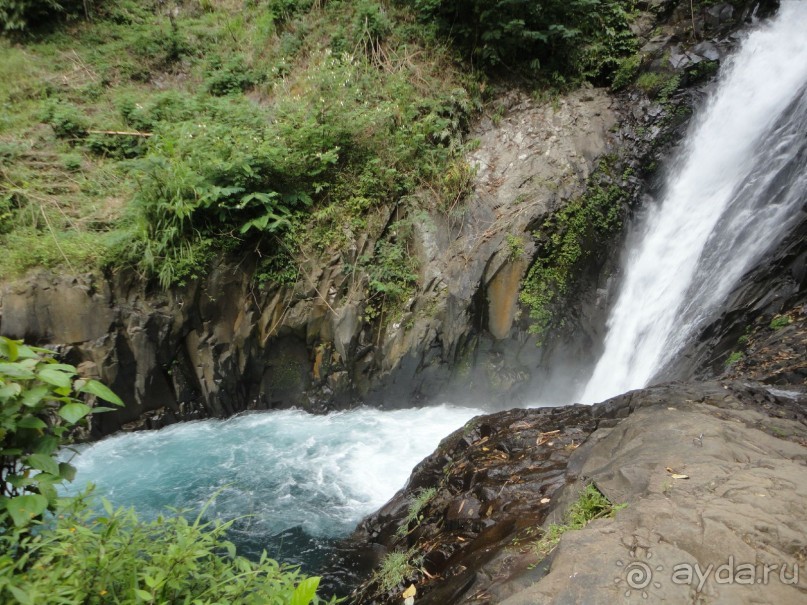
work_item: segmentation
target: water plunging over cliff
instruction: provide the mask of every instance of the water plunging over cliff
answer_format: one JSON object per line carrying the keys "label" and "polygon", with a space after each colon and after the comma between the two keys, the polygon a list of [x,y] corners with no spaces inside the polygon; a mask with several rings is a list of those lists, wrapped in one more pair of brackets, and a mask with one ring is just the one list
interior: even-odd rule
{"label": "water plunging over cliff", "polygon": [[589,404],[648,384],[714,314],[738,280],[768,252],[800,217],[807,187],[807,1],[783,2],[776,18],[752,32],[724,70],[713,96],[695,122],[677,164],[670,170],[663,197],[633,237],[637,244],[625,255],[623,280],[608,319],[604,350],[580,399]]}

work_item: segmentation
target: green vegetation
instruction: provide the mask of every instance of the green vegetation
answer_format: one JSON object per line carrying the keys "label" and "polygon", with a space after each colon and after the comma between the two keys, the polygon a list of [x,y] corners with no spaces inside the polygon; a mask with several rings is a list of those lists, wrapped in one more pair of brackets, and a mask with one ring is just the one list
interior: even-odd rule
{"label": "green vegetation", "polygon": [[400,537],[407,536],[411,531],[410,526],[413,522],[417,528],[423,519],[422,511],[437,494],[437,489],[433,487],[422,489],[412,501],[409,506],[407,514],[402,521],[396,533]]}
{"label": "green vegetation", "polygon": [[789,316],[785,315],[781,315],[772,319],[769,325],[770,329],[777,330],[782,328],[790,324],[792,320]]}
{"label": "green vegetation", "polygon": [[539,2],[528,0],[513,0],[493,3],[483,0],[410,0],[422,22],[434,25],[440,35],[448,37],[474,63],[485,69],[507,68],[512,71],[538,75],[556,84],[585,80],[608,85],[622,58],[636,51],[636,41],[629,27],[634,2],[627,0],[546,0]]}
{"label": "green vegetation", "polygon": [[636,81],[636,85],[652,98],[657,100],[662,103],[666,103],[681,84],[681,76],[677,74],[647,71],[641,74]]}
{"label": "green vegetation", "polygon": [[72,432],[83,424],[90,413],[105,411],[112,408],[92,407],[76,398],[76,394],[90,394],[117,405],[123,405],[120,399],[100,382],[77,377],[76,369],[72,366],[55,362],[47,350],[29,346],[0,336],[0,437],[0,528],[24,527],[47,510],[54,510],[57,500],[56,485],[75,476],[75,468],[69,464],[58,460],[57,454],[61,445],[68,442]]}
{"label": "green vegetation", "polygon": [[508,252],[508,258],[512,261],[522,257],[526,251],[525,243],[521,236],[511,234],[507,234],[505,240]]}
{"label": "green vegetation", "polygon": [[558,544],[563,534],[568,531],[582,529],[590,522],[596,519],[613,517],[617,511],[625,508],[627,504],[614,505],[592,484],[588,484],[570,508],[562,524],[550,524],[543,535],[535,545],[536,551],[543,556],[548,555]]}
{"label": "green vegetation", "polygon": [[[602,249],[607,240],[621,229],[623,218],[623,207],[630,194],[628,189],[612,176],[614,158],[606,157],[601,161],[596,173],[591,177],[589,188],[583,196],[565,205],[546,220],[540,228],[533,233],[538,247],[538,255],[523,281],[520,302],[528,307],[531,321],[530,331],[538,337],[539,345],[548,330],[561,316],[558,312],[583,265],[597,249]],[[630,174],[622,174],[622,182]]]}
{"label": "green vegetation", "polygon": [[606,84],[636,47],[628,26],[633,2],[619,0],[483,3],[473,0],[340,1],[272,0],[258,3],[239,0],[114,0],[103,4],[61,0],[0,0],[0,25],[8,34],[0,43],[0,242],[8,252],[0,260],[0,274],[11,277],[37,266],[82,270],[129,267],[167,287],[203,275],[210,263],[223,255],[257,254],[260,259],[259,283],[292,283],[300,259],[344,252],[361,232],[379,243],[358,265],[383,268],[367,284],[377,314],[401,304],[417,282],[417,268],[397,261],[408,257],[404,223],[432,199],[436,210],[452,215],[468,193],[474,175],[464,158],[464,136],[472,113],[480,107],[485,75],[456,62],[455,48],[473,65],[498,69],[503,65],[543,87],[575,84],[585,80]]}
{"label": "green vegetation", "polygon": [[373,255],[389,253],[388,227],[381,215],[424,186],[438,192],[445,207],[453,207],[467,192],[470,170],[462,159],[462,136],[477,102],[466,89],[476,89],[423,29],[412,27],[408,8],[373,1],[320,3],[307,0],[273,0],[267,3],[215,2],[137,2],[119,0],[95,9],[92,23],[73,19],[55,30],[0,43],[0,232],[0,239],[10,253],[0,260],[1,274],[12,277],[33,266],[84,268],[131,266],[167,286],[195,278],[221,253],[257,252],[266,264],[264,279],[295,274],[295,256],[340,252],[362,231],[382,240]]}
{"label": "green vegetation", "polygon": [[416,555],[416,548],[408,551],[394,551],[387,554],[383,559],[374,575],[374,582],[378,584],[382,592],[392,591],[420,569],[423,564],[423,555]]}
{"label": "green vegetation", "polygon": [[59,498],[55,486],[75,477],[75,467],[58,459],[58,451],[86,424],[90,415],[111,409],[85,403],[77,398],[91,396],[122,406],[120,399],[100,382],[79,378],[73,366],[56,362],[48,351],[0,336],[0,562],[0,602],[27,605],[42,603],[82,604],[111,602],[125,604],[187,603],[210,604],[218,603],[298,605],[320,602],[316,596],[319,578],[304,578],[297,569],[285,567],[263,555],[257,562],[236,555],[234,545],[225,539],[231,523],[203,522],[204,508],[192,523],[178,514],[143,523],[132,510],[116,509],[103,500],[104,514],[89,508],[87,494],[71,498]]}
{"label": "green vegetation", "polygon": [[740,351],[733,351],[728,357],[725,362],[725,366],[728,368],[734,365],[738,362],[744,358],[744,353]]}

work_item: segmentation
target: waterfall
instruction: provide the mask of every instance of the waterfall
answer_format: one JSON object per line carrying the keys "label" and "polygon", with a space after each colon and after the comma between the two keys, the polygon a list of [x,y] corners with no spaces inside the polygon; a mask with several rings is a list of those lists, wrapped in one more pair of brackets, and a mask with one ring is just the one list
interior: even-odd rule
{"label": "waterfall", "polygon": [[694,123],[677,163],[671,168],[660,204],[652,208],[633,240],[638,243],[625,255],[622,283],[608,318],[604,349],[581,396],[580,401],[591,403],[647,385],[717,311],[733,287],[793,226],[803,208],[807,180],[807,2],[796,0],[782,3],[778,16],[750,32],[723,70],[716,89]]}

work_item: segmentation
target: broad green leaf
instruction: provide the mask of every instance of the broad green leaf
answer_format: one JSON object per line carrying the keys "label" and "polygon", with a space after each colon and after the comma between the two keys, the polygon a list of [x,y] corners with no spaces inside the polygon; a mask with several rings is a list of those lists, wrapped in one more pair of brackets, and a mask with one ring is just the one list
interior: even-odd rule
{"label": "broad green leaf", "polygon": [[45,454],[32,454],[25,458],[25,462],[34,469],[40,470],[53,475],[59,475],[59,466],[56,460]]}
{"label": "broad green leaf", "polygon": [[0,386],[0,402],[5,402],[12,399],[17,397],[22,391],[22,387],[16,383],[11,383]]}
{"label": "broad green leaf", "polygon": [[51,352],[41,348],[28,346],[29,345],[19,344],[18,349],[18,358],[23,359],[32,359],[39,360],[39,353],[51,354]]}
{"label": "broad green leaf", "polygon": [[76,468],[72,465],[62,461],[59,465],[59,475],[61,479],[71,482],[75,479],[76,473]]}
{"label": "broad green leaf", "polygon": [[80,392],[92,394],[108,402],[122,407],[125,403],[112,391],[104,384],[96,380],[88,380],[85,384],[80,387]]}
{"label": "broad green leaf", "polygon": [[56,387],[68,389],[68,394],[72,384],[72,378],[73,374],[50,366],[48,366],[41,369],[36,375],[43,381]]}
{"label": "broad green leaf", "polygon": [[53,454],[57,450],[61,443],[61,440],[56,435],[46,435],[39,438],[34,449],[35,453],[49,455]]}
{"label": "broad green leaf", "polygon": [[36,416],[27,415],[17,422],[17,428],[34,429],[43,429],[47,428],[47,424],[39,418],[35,417]]}
{"label": "broad green leaf", "polygon": [[48,501],[44,496],[37,494],[30,494],[10,498],[6,503],[6,508],[11,516],[16,526],[20,527],[29,524],[31,520],[40,515],[45,511],[48,505]]}
{"label": "broad green leaf", "polygon": [[15,488],[19,489],[24,488],[34,483],[33,479],[24,475],[16,474],[11,474],[6,476],[7,482]]}
{"label": "broad green leaf", "polygon": [[152,595],[146,591],[141,589],[135,589],[135,593],[137,597],[146,601],[151,602],[152,600]]}
{"label": "broad green leaf", "polygon": [[76,370],[75,366],[67,364],[57,363],[53,363],[46,366],[49,369],[54,369],[66,372],[68,372],[72,374],[76,374],[77,370]]}
{"label": "broad green leaf", "polygon": [[[55,503],[58,497],[58,493],[53,485],[53,481],[49,479],[47,482],[40,482],[37,484],[37,488],[42,496],[46,498],[49,503]],[[57,477],[56,483],[60,482]]]}
{"label": "broad green leaf", "polygon": [[35,407],[49,392],[49,388],[43,385],[40,385],[27,390],[23,395],[22,400],[23,404],[29,407]]}
{"label": "broad green leaf", "polygon": [[319,577],[310,577],[300,582],[296,588],[291,598],[290,605],[309,605],[316,595],[316,592],[319,585],[320,579]]}
{"label": "broad green leaf", "polygon": [[34,605],[34,602],[30,594],[24,590],[12,584],[8,584],[4,587],[9,590],[17,601],[22,605]]}
{"label": "broad green leaf", "polygon": [[61,407],[58,412],[61,417],[73,424],[78,422],[93,410],[88,405],[81,403],[70,403]]}
{"label": "broad green leaf", "polygon": [[16,363],[0,362],[0,373],[9,377],[17,379],[27,380],[35,378],[35,374],[31,370],[20,363]]}
{"label": "broad green leaf", "polygon": [[6,350],[8,358],[12,362],[18,361],[19,353],[19,347],[18,343],[10,339],[5,341],[6,346]]}

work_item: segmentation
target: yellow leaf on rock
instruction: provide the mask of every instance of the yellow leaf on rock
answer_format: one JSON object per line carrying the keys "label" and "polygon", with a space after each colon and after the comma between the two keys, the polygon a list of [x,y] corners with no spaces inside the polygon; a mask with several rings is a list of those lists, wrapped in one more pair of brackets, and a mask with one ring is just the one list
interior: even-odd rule
{"label": "yellow leaf on rock", "polygon": [[411,584],[402,594],[403,599],[407,599],[415,596],[417,592],[416,588],[414,584]]}

